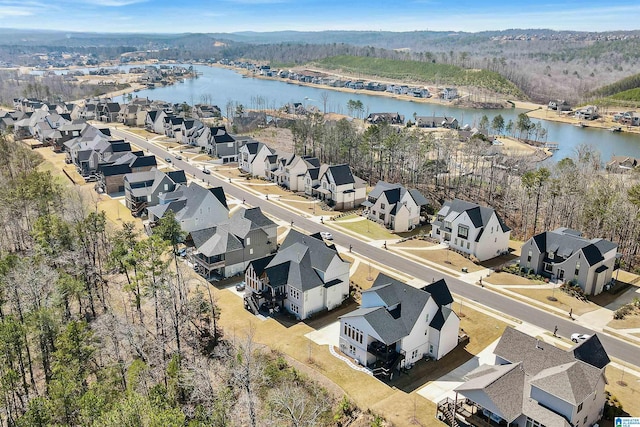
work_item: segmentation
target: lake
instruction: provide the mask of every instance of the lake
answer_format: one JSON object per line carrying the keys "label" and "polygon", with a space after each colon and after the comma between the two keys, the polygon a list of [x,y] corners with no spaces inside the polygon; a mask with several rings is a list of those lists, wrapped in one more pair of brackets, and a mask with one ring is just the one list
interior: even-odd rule
{"label": "lake", "polygon": [[[405,116],[406,120],[412,120],[414,113],[420,116],[454,116],[463,124],[477,125],[484,114],[490,119],[501,113],[505,120],[505,124],[510,120],[517,121],[517,115],[524,111],[515,109],[491,110],[481,110],[450,107],[442,105],[400,100],[384,96],[374,95],[367,92],[351,93],[287,83],[287,80],[273,80],[253,78],[246,78],[231,69],[205,66],[195,66],[196,70],[202,74],[196,79],[188,79],[170,86],[137,92],[133,96],[146,97],[177,103],[187,102],[192,105],[207,99],[221,108],[225,115],[225,105],[230,102],[239,103],[249,108],[278,108],[287,103],[300,102],[308,106],[316,106],[319,110],[323,109],[322,97],[324,93],[328,94],[326,110],[347,115],[347,102],[352,99],[361,101],[365,108],[365,116],[370,112],[397,112]],[[600,151],[605,162],[613,155],[631,156],[640,158],[640,135],[622,132],[611,132],[605,129],[581,128],[572,125],[542,120],[542,124],[548,131],[547,141],[559,143],[559,149],[552,158],[557,160],[574,154],[576,147],[581,144],[592,145]],[[127,70],[130,66],[117,67]]]}

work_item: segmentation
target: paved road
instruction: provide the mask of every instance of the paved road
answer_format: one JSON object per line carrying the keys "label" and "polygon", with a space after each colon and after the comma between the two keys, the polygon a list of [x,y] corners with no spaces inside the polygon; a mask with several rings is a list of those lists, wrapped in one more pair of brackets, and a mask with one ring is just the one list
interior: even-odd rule
{"label": "paved road", "polygon": [[[292,212],[214,176],[205,174],[198,168],[183,160],[177,160],[165,150],[152,144],[141,138],[130,133],[112,129],[114,137],[125,138],[162,159],[170,156],[175,166],[196,177],[208,181],[211,185],[222,186],[226,194],[230,195],[240,200],[244,199],[249,205],[258,206],[265,212],[287,222],[293,221],[295,227],[310,233],[330,230],[336,244],[346,247],[352,245],[353,251],[371,260],[427,282],[445,278],[451,291],[465,298],[479,303],[510,316],[550,331],[558,326],[558,335],[568,338],[573,332],[594,334],[594,331],[576,324],[568,318],[563,318],[478,286],[469,284],[407,258],[395,254],[382,248],[378,248],[335,230],[302,217]],[[632,344],[604,334],[598,334],[609,355],[640,367],[640,349]]]}

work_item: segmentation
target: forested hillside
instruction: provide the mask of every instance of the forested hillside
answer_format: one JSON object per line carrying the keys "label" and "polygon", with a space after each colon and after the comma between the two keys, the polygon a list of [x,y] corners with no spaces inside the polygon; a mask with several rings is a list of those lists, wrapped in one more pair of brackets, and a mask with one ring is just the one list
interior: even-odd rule
{"label": "forested hillside", "polygon": [[398,80],[428,82],[436,85],[471,86],[483,88],[508,96],[519,98],[525,96],[514,84],[495,72],[484,70],[471,70],[452,65],[432,62],[424,62],[408,60],[398,60],[357,56],[337,56],[323,59],[315,62],[320,67],[341,71],[353,74],[358,73],[385,78],[398,79]]}

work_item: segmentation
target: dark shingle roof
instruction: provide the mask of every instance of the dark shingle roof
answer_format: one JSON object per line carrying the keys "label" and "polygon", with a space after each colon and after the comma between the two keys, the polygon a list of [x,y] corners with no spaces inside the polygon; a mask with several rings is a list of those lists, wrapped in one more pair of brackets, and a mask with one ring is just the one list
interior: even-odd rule
{"label": "dark shingle roof", "polygon": [[434,300],[438,306],[445,306],[452,303],[454,301],[449,289],[444,279],[441,279],[422,288],[422,289],[429,293]]}
{"label": "dark shingle roof", "polygon": [[587,339],[573,348],[573,354],[575,358],[597,368],[602,369],[610,362],[610,359],[596,334]]}
{"label": "dark shingle roof", "polygon": [[355,183],[355,180],[348,164],[337,165],[329,166],[328,171],[330,171],[334,179],[336,185],[341,185],[346,184]]}
{"label": "dark shingle roof", "polygon": [[495,354],[511,363],[521,362],[525,372],[530,375],[535,375],[542,370],[551,367],[570,362],[574,359],[571,353],[530,336],[511,327],[507,327],[504,332],[494,351]]}
{"label": "dark shingle roof", "polygon": [[253,267],[255,274],[259,277],[261,276],[267,266],[271,261],[274,258],[275,254],[273,254],[251,261],[249,265]]}
{"label": "dark shingle roof", "polygon": [[594,265],[604,260],[604,254],[617,248],[616,244],[608,240],[602,239],[593,239],[589,240],[583,237],[580,232],[562,227],[551,231],[544,232],[534,236],[532,238],[539,250],[543,253],[549,253],[554,252],[563,257],[568,257],[581,250],[590,266]]}

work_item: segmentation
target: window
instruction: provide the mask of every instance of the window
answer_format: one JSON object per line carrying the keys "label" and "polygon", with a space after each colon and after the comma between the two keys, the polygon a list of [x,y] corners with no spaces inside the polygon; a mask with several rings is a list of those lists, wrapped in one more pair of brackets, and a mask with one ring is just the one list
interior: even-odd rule
{"label": "window", "polygon": [[437,228],[434,230],[436,231],[436,235],[440,235],[440,230],[441,229]]}
{"label": "window", "polygon": [[582,403],[578,406],[577,411],[577,413],[581,412],[581,411],[583,407],[583,403]]}
{"label": "window", "polygon": [[467,246],[466,246],[469,251],[470,248],[470,242],[467,242]]}
{"label": "window", "polygon": [[454,245],[458,246],[456,245],[458,245],[458,240],[456,237],[454,240]]}
{"label": "window", "polygon": [[544,263],[544,271],[547,272],[552,273],[553,265],[552,263]]}
{"label": "window", "polygon": [[385,204],[383,203],[381,203],[380,207],[381,205],[381,209],[385,209]]}
{"label": "window", "polygon": [[491,233],[495,232],[494,231],[494,227],[491,227]]}
{"label": "window", "polygon": [[451,222],[449,221],[444,221],[444,227],[448,229],[451,229]]}
{"label": "window", "polygon": [[249,236],[246,240],[246,244],[248,247],[251,243],[250,237]]}
{"label": "window", "polygon": [[233,144],[234,143],[231,142],[227,143],[227,147],[230,148],[234,147],[233,146]]}
{"label": "window", "polygon": [[251,255],[253,255],[253,248],[250,248],[249,253]]}
{"label": "window", "polygon": [[349,345],[349,350],[350,354],[355,355],[356,351],[356,350],[355,346],[351,345]]}
{"label": "window", "polygon": [[580,266],[580,262],[577,262],[575,268],[574,275],[577,276],[579,275]]}
{"label": "window", "polygon": [[588,416],[585,416],[584,421],[583,419],[583,424],[584,424],[586,425],[588,420]]}
{"label": "window", "polygon": [[529,250],[528,253],[527,262],[530,262],[532,258],[532,250]]}
{"label": "window", "polygon": [[413,361],[416,357],[417,359],[418,354],[418,350],[417,349],[415,350],[411,353],[411,358]]}
{"label": "window", "polygon": [[468,239],[469,226],[460,225],[458,227],[458,237],[462,238],[463,239]]}
{"label": "window", "polygon": [[426,321],[428,324],[430,316],[429,313],[427,313],[426,317]]}
{"label": "window", "polygon": [[430,344],[429,347],[429,353],[432,354],[433,354],[434,350],[434,348],[432,344]]}
{"label": "window", "polygon": [[291,302],[290,308],[292,312],[297,314],[299,313],[299,309],[298,306],[292,303]]}

